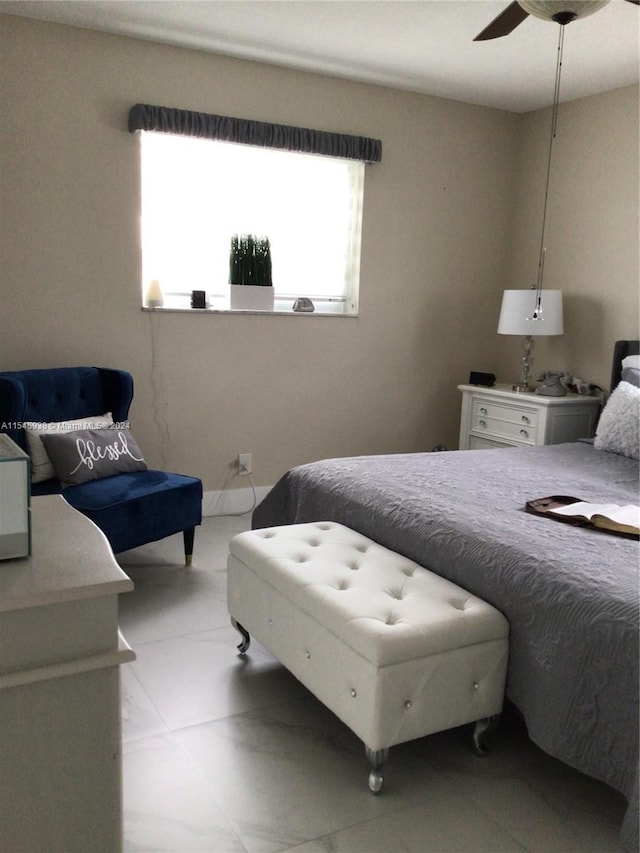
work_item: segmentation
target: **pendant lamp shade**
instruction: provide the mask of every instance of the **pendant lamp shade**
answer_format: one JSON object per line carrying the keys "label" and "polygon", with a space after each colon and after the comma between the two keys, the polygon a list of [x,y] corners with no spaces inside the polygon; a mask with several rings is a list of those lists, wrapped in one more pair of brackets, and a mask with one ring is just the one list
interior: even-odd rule
{"label": "pendant lamp shade", "polygon": [[534,318],[537,306],[537,295],[535,290],[504,290],[498,326],[498,334],[504,334],[530,336],[547,336],[563,334],[563,317],[562,290],[542,290],[540,308],[538,312],[539,316]]}

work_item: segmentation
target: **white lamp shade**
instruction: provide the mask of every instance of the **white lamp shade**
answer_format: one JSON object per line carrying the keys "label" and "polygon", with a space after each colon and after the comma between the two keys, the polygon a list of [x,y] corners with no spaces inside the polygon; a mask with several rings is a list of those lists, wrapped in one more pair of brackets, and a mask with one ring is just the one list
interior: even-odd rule
{"label": "white lamp shade", "polygon": [[538,318],[533,317],[537,304],[537,290],[504,290],[498,328],[498,334],[542,336],[559,335],[563,334],[563,321],[562,290],[541,290],[541,314]]}

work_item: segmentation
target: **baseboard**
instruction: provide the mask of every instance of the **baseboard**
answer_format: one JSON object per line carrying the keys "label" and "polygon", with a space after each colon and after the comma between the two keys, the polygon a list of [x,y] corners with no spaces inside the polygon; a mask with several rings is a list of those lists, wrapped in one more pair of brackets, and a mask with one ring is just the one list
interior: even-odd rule
{"label": "baseboard", "polygon": [[[203,495],[202,508],[203,517],[211,517],[223,515],[234,515],[249,514],[254,506],[254,490],[250,487],[246,488],[219,491],[205,491]],[[272,490],[270,485],[269,486],[255,487],[255,506]]]}

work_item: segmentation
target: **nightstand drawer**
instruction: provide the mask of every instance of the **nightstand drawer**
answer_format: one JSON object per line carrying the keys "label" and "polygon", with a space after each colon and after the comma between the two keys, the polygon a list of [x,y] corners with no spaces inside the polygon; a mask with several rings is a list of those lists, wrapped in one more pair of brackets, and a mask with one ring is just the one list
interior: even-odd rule
{"label": "nightstand drawer", "polygon": [[523,443],[535,443],[536,437],[538,414],[535,410],[482,399],[474,399],[472,405],[471,430],[476,433],[484,433],[517,441]]}
{"label": "nightstand drawer", "polygon": [[470,433],[468,439],[468,450],[489,449],[493,449],[511,447],[515,446],[511,443],[505,443],[493,438],[486,438]]}

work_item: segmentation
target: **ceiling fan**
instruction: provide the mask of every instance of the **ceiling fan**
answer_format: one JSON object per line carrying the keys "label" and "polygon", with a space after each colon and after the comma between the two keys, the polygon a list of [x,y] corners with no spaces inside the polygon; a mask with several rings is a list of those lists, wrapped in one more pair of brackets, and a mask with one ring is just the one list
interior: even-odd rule
{"label": "ceiling fan", "polygon": [[[475,41],[488,40],[502,37],[509,34],[531,14],[537,17],[563,25],[569,23],[575,19],[585,17],[597,11],[609,2],[609,0],[515,0],[473,39]],[[626,0],[639,6],[640,0]]]}

